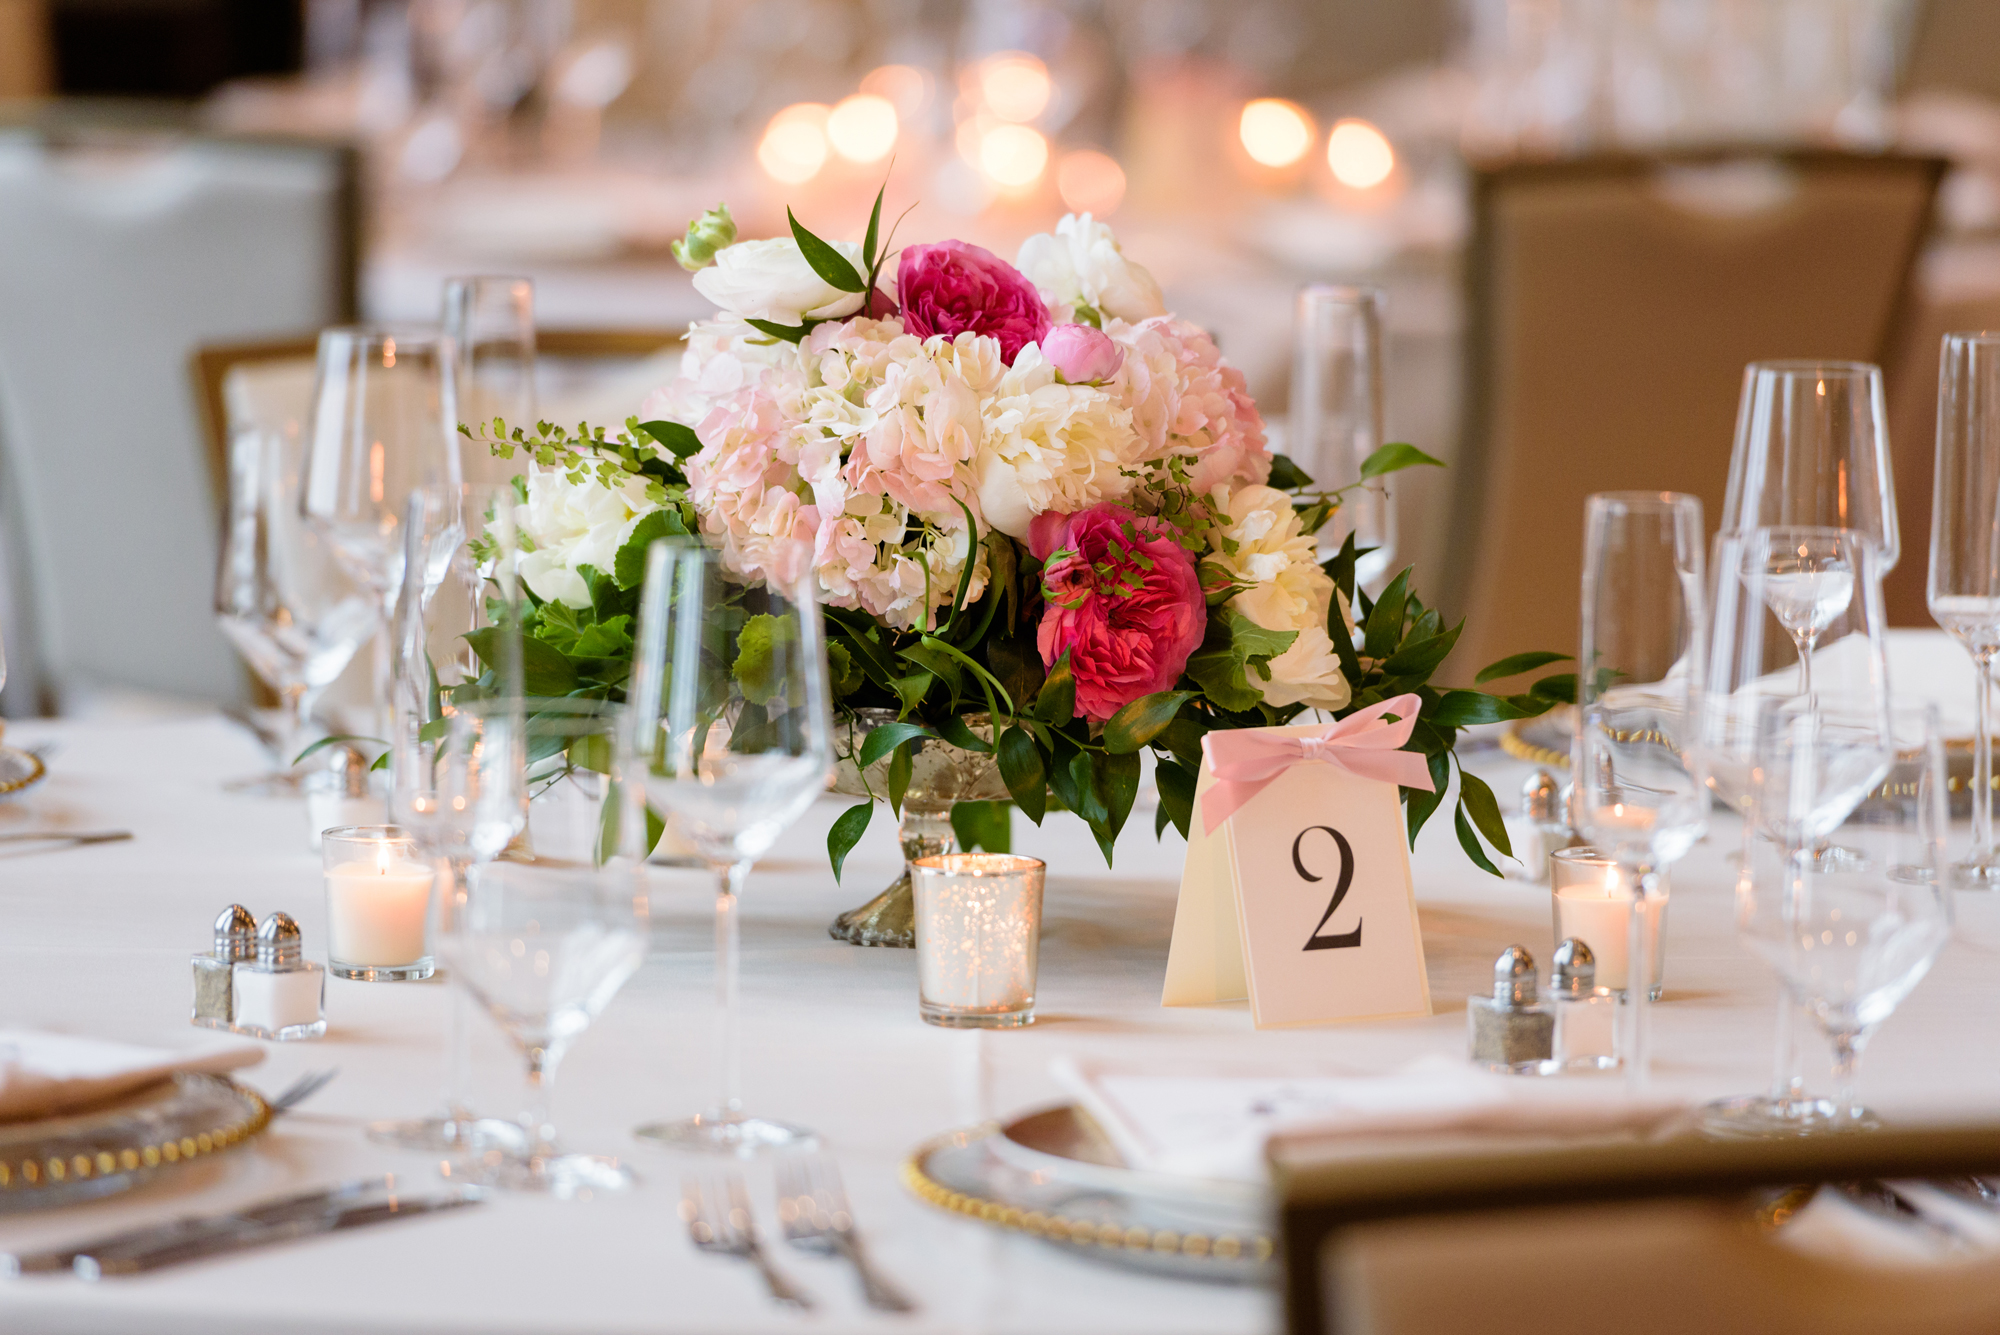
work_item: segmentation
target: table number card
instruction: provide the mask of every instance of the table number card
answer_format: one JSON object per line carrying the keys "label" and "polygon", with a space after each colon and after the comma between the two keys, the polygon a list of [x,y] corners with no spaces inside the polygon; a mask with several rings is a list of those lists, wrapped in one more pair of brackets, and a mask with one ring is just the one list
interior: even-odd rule
{"label": "table number card", "polygon": [[1206,740],[1162,1001],[1167,1006],[1211,1004],[1248,997],[1257,1027],[1430,1015],[1431,1008],[1397,786],[1432,787],[1423,756],[1397,749],[1407,740],[1420,701],[1405,695],[1334,723],[1209,733]]}

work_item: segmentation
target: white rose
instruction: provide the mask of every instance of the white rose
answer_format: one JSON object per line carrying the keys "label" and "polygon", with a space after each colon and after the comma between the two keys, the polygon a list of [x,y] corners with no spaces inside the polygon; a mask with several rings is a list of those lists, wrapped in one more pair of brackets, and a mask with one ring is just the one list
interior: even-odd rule
{"label": "white rose", "polygon": [[[740,242],[717,251],[714,264],[697,272],[692,279],[698,291],[720,309],[742,319],[760,319],[795,326],[805,318],[843,319],[861,309],[864,294],[843,292],[816,274],[792,237]],[[831,243],[863,276],[867,272],[859,245],[837,240]]]}
{"label": "white rose", "polygon": [[1291,497],[1266,485],[1245,486],[1226,496],[1226,521],[1216,533],[1210,558],[1247,586],[1228,604],[1261,628],[1297,632],[1293,644],[1270,660],[1268,679],[1253,668],[1247,678],[1273,707],[1297,704],[1328,710],[1345,707],[1352,695],[1325,625],[1337,590],[1317,563],[1314,539],[1302,532]]}
{"label": "white rose", "polygon": [[1052,234],[1037,234],[1024,241],[1015,266],[1055,303],[1092,306],[1100,315],[1135,322],[1167,313],[1158,281],[1143,267],[1124,257],[1109,227],[1085,215],[1065,215]]}
{"label": "white rose", "polygon": [[606,488],[593,478],[581,484],[572,483],[562,471],[534,469],[528,474],[528,502],[515,508],[517,531],[534,546],[520,557],[520,576],[537,597],[577,608],[590,606],[589,589],[578,569],[586,564],[608,575],[614,570],[616,555],[643,515],[659,508],[646,499],[644,481],[630,477],[617,489]]}

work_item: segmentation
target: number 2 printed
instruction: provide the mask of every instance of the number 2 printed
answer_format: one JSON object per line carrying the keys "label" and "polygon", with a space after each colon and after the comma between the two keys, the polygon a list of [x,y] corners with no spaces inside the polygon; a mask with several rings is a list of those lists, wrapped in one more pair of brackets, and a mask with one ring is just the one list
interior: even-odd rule
{"label": "number 2 printed", "polygon": [[1295,870],[1301,879],[1310,883],[1319,883],[1324,878],[1307,870],[1301,856],[1301,848],[1305,835],[1316,830],[1330,834],[1337,846],[1340,857],[1340,871],[1333,893],[1325,911],[1302,950],[1308,951],[1358,947],[1362,944],[1362,925],[1359,920],[1350,932],[1335,934],[1322,934],[1322,930],[1336,913],[1349,890],[1353,874],[1353,857],[1350,844],[1340,832],[1329,826],[1315,825],[1301,831],[1293,842],[1292,859]]}

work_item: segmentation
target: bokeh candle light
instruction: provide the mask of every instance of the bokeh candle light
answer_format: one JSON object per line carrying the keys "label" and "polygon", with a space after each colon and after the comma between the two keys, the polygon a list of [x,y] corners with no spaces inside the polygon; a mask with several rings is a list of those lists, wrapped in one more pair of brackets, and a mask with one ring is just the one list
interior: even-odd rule
{"label": "bokeh candle light", "polygon": [[1395,154],[1389,142],[1377,127],[1365,120],[1345,119],[1336,123],[1328,136],[1327,153],[1328,165],[1337,182],[1354,189],[1369,189],[1385,181],[1395,168]]}
{"label": "bokeh candle light", "polygon": [[920,1012],[925,1021],[948,1028],[1009,1028],[1033,1024],[1045,866],[1039,859],[1003,854],[959,853],[919,858],[909,863],[914,893]]}
{"label": "bokeh candle light", "polygon": [[1311,149],[1315,135],[1314,124],[1304,109],[1289,101],[1275,98],[1263,98],[1246,103],[1239,120],[1239,137],[1246,153],[1260,165],[1276,169],[1288,167],[1300,161]]}

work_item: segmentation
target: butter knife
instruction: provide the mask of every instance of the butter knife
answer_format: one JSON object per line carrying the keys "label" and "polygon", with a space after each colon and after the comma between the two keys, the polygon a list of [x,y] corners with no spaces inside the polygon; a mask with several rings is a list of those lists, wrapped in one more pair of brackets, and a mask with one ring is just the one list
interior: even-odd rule
{"label": "butter knife", "polygon": [[305,1215],[314,1215],[369,1195],[393,1191],[394,1178],[383,1176],[344,1182],[331,1187],[272,1200],[242,1210],[206,1215],[190,1215],[60,1248],[37,1252],[0,1254],[0,1274],[10,1277],[71,1271],[78,1255],[144,1250],[197,1237],[232,1232],[247,1226],[279,1222]]}
{"label": "butter knife", "polygon": [[72,1266],[76,1274],[89,1281],[146,1273],[170,1266],[337,1231],[481,1204],[485,1197],[477,1189],[468,1188],[426,1197],[396,1197],[272,1223],[249,1223],[240,1228],[204,1234],[168,1242],[153,1248],[79,1255]]}

